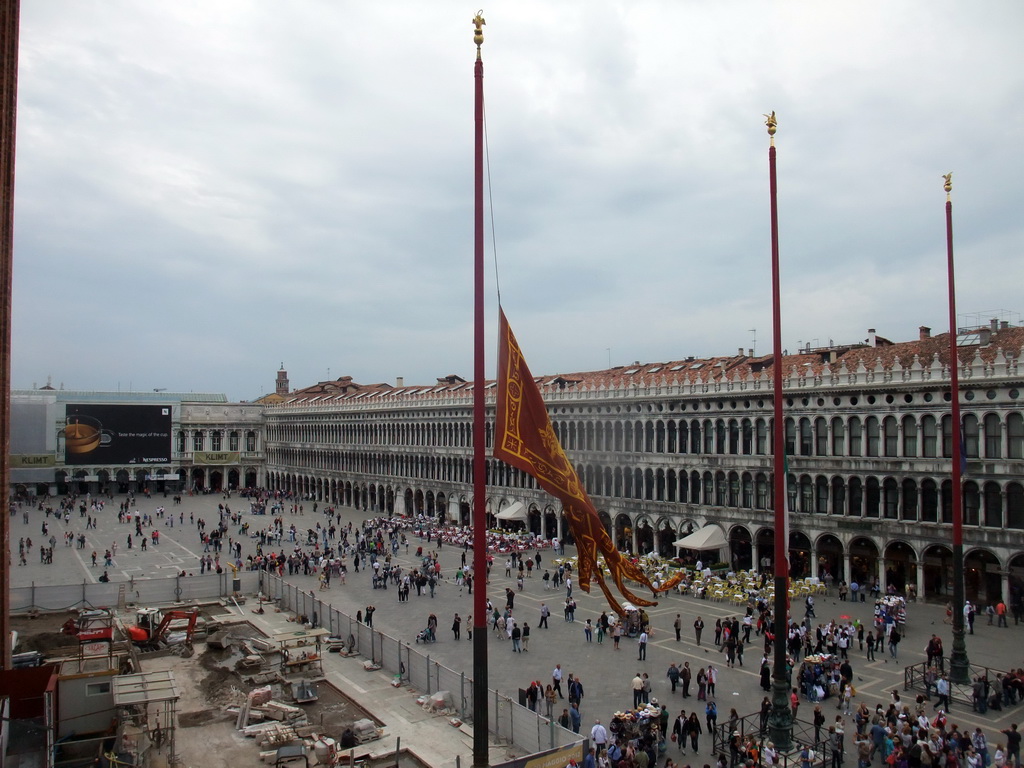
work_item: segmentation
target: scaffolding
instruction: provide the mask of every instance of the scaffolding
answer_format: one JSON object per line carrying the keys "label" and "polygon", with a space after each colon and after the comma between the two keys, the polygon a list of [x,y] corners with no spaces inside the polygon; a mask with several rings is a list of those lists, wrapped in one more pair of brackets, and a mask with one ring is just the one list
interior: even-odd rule
{"label": "scaffolding", "polygon": [[168,764],[173,764],[175,757],[176,708],[180,696],[173,673],[169,670],[119,676],[113,679],[114,703],[119,712],[117,741],[119,765],[140,766],[148,764],[154,754],[164,754]]}
{"label": "scaffolding", "polygon": [[322,639],[330,634],[328,630],[322,627],[313,629],[284,632],[275,634],[272,639],[278,644],[281,654],[281,672],[285,675],[297,673],[307,673],[315,671],[322,674]]}

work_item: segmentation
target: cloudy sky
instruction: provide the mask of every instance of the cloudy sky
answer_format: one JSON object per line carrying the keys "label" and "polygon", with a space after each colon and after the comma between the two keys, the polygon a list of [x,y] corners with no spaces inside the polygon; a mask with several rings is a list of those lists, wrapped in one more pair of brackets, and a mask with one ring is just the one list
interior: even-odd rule
{"label": "cloudy sky", "polygon": [[[494,372],[496,296],[493,257],[495,247],[503,306],[536,374],[735,352],[740,347],[771,351],[767,140],[762,113],[777,110],[784,346],[862,341],[869,327],[894,340],[916,338],[918,325],[947,329],[942,173],[953,170],[958,307],[963,325],[987,321],[995,309],[1016,324],[1024,307],[1024,225],[1020,189],[1024,175],[1024,3],[867,0],[859,3],[638,0],[503,0],[485,8],[484,64],[494,240],[488,228],[488,376]],[[429,383],[446,374],[472,375],[473,16],[477,8],[454,2],[307,0],[50,0],[22,3],[15,245],[13,384],[17,389],[52,382],[69,389],[220,392],[245,401],[269,392],[282,362],[295,388],[348,374],[359,382]]]}

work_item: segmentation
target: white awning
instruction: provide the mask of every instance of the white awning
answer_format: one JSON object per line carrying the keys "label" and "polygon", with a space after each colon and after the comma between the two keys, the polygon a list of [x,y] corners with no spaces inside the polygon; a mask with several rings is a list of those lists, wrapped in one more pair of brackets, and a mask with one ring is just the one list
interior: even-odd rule
{"label": "white awning", "polygon": [[685,537],[674,542],[674,547],[700,551],[715,550],[727,546],[727,541],[723,532],[717,525],[708,525]]}
{"label": "white awning", "polygon": [[513,520],[528,521],[528,511],[525,505],[521,502],[515,502],[497,514],[497,519],[502,520]]}

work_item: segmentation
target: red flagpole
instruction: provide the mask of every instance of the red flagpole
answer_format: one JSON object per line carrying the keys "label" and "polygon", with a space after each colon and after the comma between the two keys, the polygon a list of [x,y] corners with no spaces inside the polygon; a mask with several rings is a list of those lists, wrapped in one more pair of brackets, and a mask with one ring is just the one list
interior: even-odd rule
{"label": "red flagpole", "polygon": [[473,604],[473,768],[486,768],[489,763],[487,676],[487,642],[486,587],[487,581],[486,558],[486,479],[484,291],[484,256],[483,135],[483,68],[481,50],[483,41],[482,26],[486,23],[479,12],[473,21],[475,27],[474,40],[477,50],[474,72],[475,83],[474,116],[475,155],[474,160],[474,365],[473,388],[474,401],[473,422],[473,580],[475,588]]}
{"label": "red flagpole", "polygon": [[959,396],[959,359],[958,354],[952,224],[952,205],[950,197],[952,185],[951,174],[944,176],[944,189],[948,195],[945,206],[948,284],[949,338],[951,405],[951,429],[952,451],[951,484],[953,555],[953,640],[950,658],[950,682],[966,685],[970,683],[970,668],[965,641],[963,608],[965,599],[963,552],[963,502],[962,479],[963,455],[961,419]]}
{"label": "red flagpole", "polygon": [[[10,486],[9,450],[10,440],[11,326],[15,162],[20,0],[4,0],[0,5],[0,293],[3,297],[3,307],[0,311],[0,412],[0,487],[6,493]],[[8,595],[10,583],[10,516],[5,508],[0,516],[0,544],[2,548],[0,568],[0,650],[0,669],[10,669],[12,652]]]}
{"label": "red flagpole", "polygon": [[785,450],[785,428],[783,410],[783,386],[781,320],[780,273],[779,255],[775,135],[777,128],[775,113],[771,112],[766,122],[770,139],[769,160],[772,274],[773,333],[773,418],[774,478],[773,487],[775,534],[774,561],[774,627],[772,709],[769,719],[769,731],[775,746],[784,751],[790,749],[793,735],[793,720],[790,707],[786,657],[788,630],[789,577],[788,566],[788,533],[786,499],[787,476]]}

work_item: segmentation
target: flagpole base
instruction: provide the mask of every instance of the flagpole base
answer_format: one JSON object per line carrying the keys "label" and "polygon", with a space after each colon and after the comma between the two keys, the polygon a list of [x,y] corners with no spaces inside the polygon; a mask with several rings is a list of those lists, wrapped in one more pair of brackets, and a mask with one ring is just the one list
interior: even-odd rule
{"label": "flagpole base", "polygon": [[953,580],[954,584],[952,645],[950,659],[950,682],[955,684],[966,685],[971,683],[970,674],[970,664],[967,652],[965,638],[965,619],[963,610],[965,603],[963,548],[962,544],[954,544],[953,551]]}
{"label": "flagpole base", "polygon": [[774,582],[775,602],[774,628],[772,706],[768,721],[769,736],[776,748],[782,752],[787,752],[792,748],[793,736],[793,715],[790,705],[790,680],[788,672],[786,652],[788,632],[788,577],[776,574]]}
{"label": "flagpole base", "polygon": [[776,749],[783,753],[788,752],[793,748],[793,718],[789,700],[789,688],[788,681],[775,679],[772,685],[772,707],[768,720],[768,737],[773,743]]}

